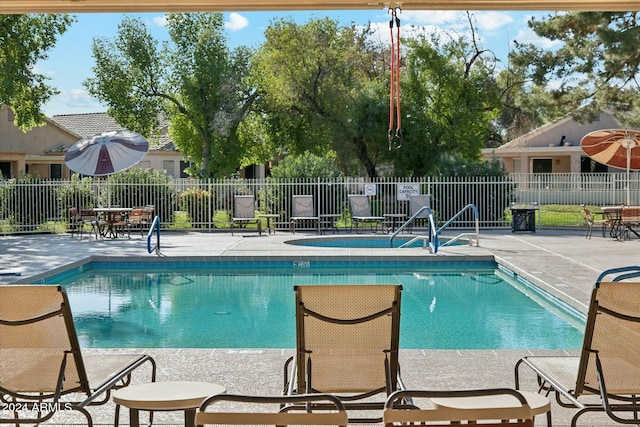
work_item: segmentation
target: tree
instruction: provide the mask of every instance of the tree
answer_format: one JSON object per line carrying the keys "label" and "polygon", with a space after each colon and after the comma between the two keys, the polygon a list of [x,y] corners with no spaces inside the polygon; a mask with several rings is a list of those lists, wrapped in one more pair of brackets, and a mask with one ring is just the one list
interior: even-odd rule
{"label": "tree", "polygon": [[500,91],[494,79],[494,66],[495,58],[478,47],[472,38],[471,43],[461,36],[442,43],[436,35],[430,38],[420,36],[404,43],[407,47],[406,66],[403,72],[402,105],[404,116],[403,123],[404,141],[396,165],[397,173],[403,175],[422,176],[434,172],[442,161],[454,153],[464,159],[471,160],[479,158],[481,148],[487,146],[489,141],[498,138],[493,122],[500,115],[501,107]]}
{"label": "tree", "polygon": [[60,92],[46,83],[48,78],[33,71],[37,62],[48,58],[47,52],[54,47],[58,36],[64,34],[70,25],[76,21],[74,17],[64,14],[36,15],[0,15],[0,76],[0,105],[4,104],[10,106],[15,114],[14,124],[25,132],[43,123],[45,118],[42,107],[51,97]]}
{"label": "tree", "polygon": [[[544,20],[530,20],[528,25],[537,35],[560,43],[550,51],[536,47],[532,43],[520,44],[516,42],[516,49],[510,57],[513,67],[528,78],[527,89],[533,96],[533,108],[556,108],[559,114],[573,113],[576,119],[590,119],[602,109],[612,110],[619,122],[630,127],[640,127],[640,12],[575,12],[550,15]],[[540,87],[547,89],[540,93]]]}
{"label": "tree", "polygon": [[123,126],[149,136],[157,126],[158,119],[163,113],[170,120],[170,133],[176,145],[196,166],[198,175],[202,177],[229,175],[238,169],[243,153],[237,134],[239,125],[259,94],[249,85],[248,74],[252,52],[243,46],[231,52],[226,45],[222,15],[218,13],[172,13],[167,15],[167,27],[170,40],[160,44],[150,35],[142,21],[134,18],[125,18],[119,27],[116,40],[96,39],[93,44],[93,52],[96,62],[94,69],[95,77],[84,82],[90,94],[107,103],[109,113]]}
{"label": "tree", "polygon": [[386,154],[386,128],[380,127],[379,134],[376,126],[370,126],[364,114],[385,115],[377,98],[371,103],[376,84],[384,79],[384,65],[377,61],[379,54],[369,36],[372,31],[352,26],[340,28],[336,22],[328,18],[310,20],[303,25],[281,20],[271,23],[265,33],[266,42],[261,46],[256,57],[254,74],[261,90],[264,94],[262,107],[269,116],[268,123],[272,139],[280,141],[282,151],[291,154],[300,154],[308,151],[319,156],[331,149],[338,154],[340,167],[345,172],[356,160],[369,176],[377,176],[377,167]]}

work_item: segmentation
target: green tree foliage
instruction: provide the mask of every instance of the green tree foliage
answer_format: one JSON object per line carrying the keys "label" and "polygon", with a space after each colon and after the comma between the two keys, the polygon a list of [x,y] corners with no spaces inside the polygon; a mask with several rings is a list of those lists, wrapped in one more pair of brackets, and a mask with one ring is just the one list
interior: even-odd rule
{"label": "green tree foliage", "polygon": [[[630,127],[640,127],[640,32],[640,12],[575,12],[549,15],[546,19],[529,21],[529,26],[537,35],[556,42],[556,46],[550,50],[539,48],[530,43],[518,44],[510,59],[515,71],[528,77],[527,90],[532,94],[533,108],[547,108],[551,105],[561,113],[573,113],[577,119],[590,119],[602,109],[613,110],[619,122]],[[546,89],[543,93],[539,93],[540,86]]]}
{"label": "green tree foliage", "polygon": [[[371,177],[377,175],[376,167],[386,153],[386,128],[381,127],[377,138],[370,136],[377,130],[376,126],[368,126],[367,117],[362,117],[380,103],[369,104],[372,91],[369,87],[384,79],[383,65],[375,60],[381,56],[369,39],[370,30],[352,26],[339,28],[336,22],[328,18],[310,20],[305,26],[283,20],[272,22],[265,33],[266,41],[259,50],[255,62],[254,77],[264,94],[263,109],[269,113],[269,131],[280,144],[283,152],[294,154],[309,151],[315,154],[322,155],[331,149],[338,153],[343,171],[356,159]],[[375,110],[374,115],[383,112]]]}
{"label": "green tree foliage", "polygon": [[482,176],[489,177],[506,177],[507,175],[502,163],[499,159],[480,160],[472,159],[466,159],[457,154],[444,157],[431,176],[450,177],[478,177]]}
{"label": "green tree foliage", "polygon": [[409,47],[403,72],[402,101],[404,141],[396,163],[397,175],[421,176],[433,173],[442,161],[454,153],[464,159],[478,159],[481,149],[497,138],[494,122],[501,112],[500,92],[493,76],[495,59],[461,37],[444,43],[435,37],[420,37],[404,42]]}
{"label": "green tree foliage", "polygon": [[109,113],[123,126],[146,135],[152,134],[160,114],[166,114],[170,122],[170,133],[177,147],[196,164],[197,174],[203,177],[226,176],[237,169],[243,154],[237,135],[238,126],[258,95],[249,83],[248,74],[252,52],[242,47],[230,52],[223,35],[224,27],[222,15],[217,13],[172,13],[167,15],[167,26],[170,42],[160,44],[150,35],[142,20],[126,17],[120,25],[116,40],[94,39],[93,52],[96,62],[93,70],[96,76],[84,82],[90,94],[107,103]]}
{"label": "green tree foliage", "polygon": [[98,206],[98,198],[93,189],[93,177],[82,177],[75,172],[71,177],[70,183],[56,188],[56,193],[60,206],[63,211],[63,217],[68,219],[68,209],[74,207],[80,209],[85,208],[89,208]]}
{"label": "green tree foliage", "polygon": [[152,204],[155,208],[155,215],[159,215],[162,221],[168,221],[177,207],[178,195],[173,183],[172,177],[158,170],[141,168],[132,168],[125,171],[114,173],[108,177],[108,182],[102,184],[103,193],[108,194],[109,200],[105,199],[102,205],[109,206],[141,207]]}
{"label": "green tree foliage", "polygon": [[51,97],[60,92],[46,83],[48,78],[33,71],[37,62],[48,58],[48,51],[55,46],[58,36],[64,34],[70,25],[76,21],[74,17],[63,14],[52,14],[32,15],[0,15],[0,88],[0,105],[4,104],[10,106],[15,114],[14,124],[24,131],[42,124],[45,118],[42,107]]}
{"label": "green tree foliage", "polygon": [[286,157],[276,166],[271,169],[271,177],[277,179],[298,179],[302,178],[313,179],[334,179],[340,176],[336,166],[337,157],[335,152],[329,152],[323,156],[318,156],[308,151],[298,155],[291,155]]}

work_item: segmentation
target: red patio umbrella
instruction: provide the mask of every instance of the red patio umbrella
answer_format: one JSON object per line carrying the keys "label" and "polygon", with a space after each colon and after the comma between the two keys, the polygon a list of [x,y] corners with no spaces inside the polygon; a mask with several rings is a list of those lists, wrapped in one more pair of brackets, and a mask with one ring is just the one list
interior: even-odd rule
{"label": "red patio umbrella", "polygon": [[629,174],[630,170],[640,170],[640,131],[613,129],[606,129],[592,132],[584,136],[581,141],[581,148],[588,156],[599,163],[618,168],[626,169],[627,173],[627,203],[630,199],[629,186]]}

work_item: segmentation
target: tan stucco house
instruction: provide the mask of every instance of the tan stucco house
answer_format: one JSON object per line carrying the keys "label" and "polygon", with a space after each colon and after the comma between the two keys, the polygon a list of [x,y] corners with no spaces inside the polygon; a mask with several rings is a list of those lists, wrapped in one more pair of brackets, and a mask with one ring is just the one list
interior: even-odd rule
{"label": "tan stucco house", "polygon": [[[580,147],[580,142],[583,137],[590,132],[602,129],[623,129],[622,125],[618,124],[610,112],[601,112],[598,118],[591,122],[581,123],[568,116],[547,124],[515,139],[497,148],[483,149],[482,154],[485,159],[498,158],[502,160],[505,170],[509,173],[567,173],[608,172],[607,166],[596,163],[586,156]],[[620,172],[620,170],[612,168],[612,171]]]}
{"label": "tan stucco house", "polygon": [[[58,115],[46,118],[44,126],[37,127],[25,133],[13,124],[14,116],[10,107],[0,107],[0,171],[3,177],[8,178],[28,173],[44,178],[59,179],[69,179],[72,172],[65,165],[64,156],[67,149],[80,139],[101,132],[125,129],[105,113],[97,113]],[[168,127],[165,123],[160,127],[160,136],[149,138],[150,148],[147,154],[135,167],[161,170],[173,177],[184,177],[183,171],[187,165],[179,152],[167,134]]]}

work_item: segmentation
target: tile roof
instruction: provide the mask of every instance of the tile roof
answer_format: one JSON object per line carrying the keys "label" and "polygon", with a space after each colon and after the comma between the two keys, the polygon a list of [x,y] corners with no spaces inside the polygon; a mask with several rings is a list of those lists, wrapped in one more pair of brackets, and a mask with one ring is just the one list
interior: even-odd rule
{"label": "tile roof", "polygon": [[[49,121],[75,135],[80,139],[93,135],[97,133],[119,130],[126,130],[126,128],[118,124],[114,118],[103,112],[104,113],[94,113],[72,114],[56,115],[49,117]],[[167,133],[168,127],[168,120],[161,120],[160,125],[160,135],[155,137],[148,138],[151,150],[163,150],[176,151],[175,145]]]}

